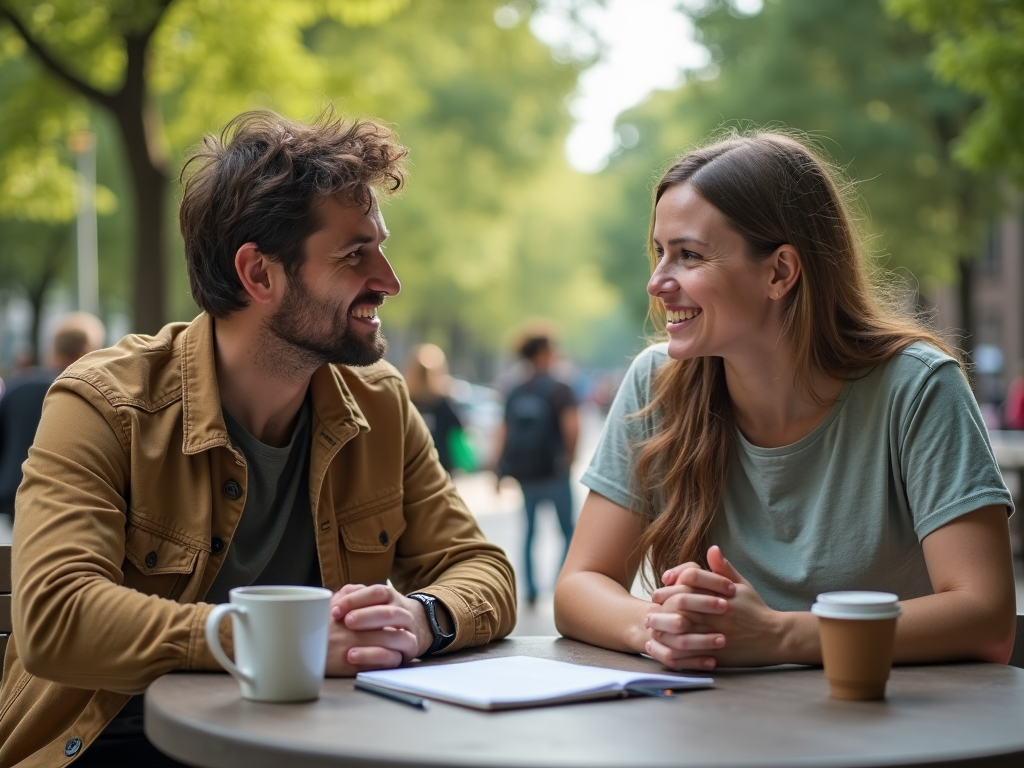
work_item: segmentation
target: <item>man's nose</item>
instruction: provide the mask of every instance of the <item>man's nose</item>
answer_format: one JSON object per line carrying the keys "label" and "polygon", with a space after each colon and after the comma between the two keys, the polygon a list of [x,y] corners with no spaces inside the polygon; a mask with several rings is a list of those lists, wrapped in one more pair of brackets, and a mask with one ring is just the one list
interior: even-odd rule
{"label": "man's nose", "polygon": [[381,252],[378,257],[374,261],[374,271],[367,283],[367,287],[371,290],[383,293],[389,296],[395,296],[401,291],[401,284],[385,255]]}

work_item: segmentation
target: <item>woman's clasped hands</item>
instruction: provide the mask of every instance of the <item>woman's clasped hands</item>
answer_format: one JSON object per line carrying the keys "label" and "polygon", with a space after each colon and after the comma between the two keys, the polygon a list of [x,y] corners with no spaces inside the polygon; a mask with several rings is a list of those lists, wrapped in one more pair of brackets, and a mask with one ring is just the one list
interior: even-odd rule
{"label": "woman's clasped hands", "polygon": [[775,663],[773,657],[781,642],[781,614],[769,608],[753,588],[724,557],[719,547],[711,546],[707,558],[710,570],[704,570],[698,563],[688,562],[669,569],[661,576],[664,586],[653,592],[651,607],[643,620],[651,636],[645,647],[647,654],[672,669],[692,669],[709,670],[719,666],[754,666]]}

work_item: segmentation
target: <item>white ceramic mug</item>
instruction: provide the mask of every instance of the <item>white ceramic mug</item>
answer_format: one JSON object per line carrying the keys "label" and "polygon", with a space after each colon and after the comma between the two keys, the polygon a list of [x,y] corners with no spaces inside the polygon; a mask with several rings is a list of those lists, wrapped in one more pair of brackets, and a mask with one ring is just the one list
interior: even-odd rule
{"label": "white ceramic mug", "polygon": [[[326,588],[298,586],[251,586],[232,589],[229,593],[230,603],[217,605],[208,616],[205,628],[207,642],[216,660],[240,682],[243,697],[250,700],[274,702],[308,701],[318,698],[326,666],[331,591]],[[220,644],[219,630],[222,619],[228,614],[232,615],[234,648],[237,664],[230,660]]]}

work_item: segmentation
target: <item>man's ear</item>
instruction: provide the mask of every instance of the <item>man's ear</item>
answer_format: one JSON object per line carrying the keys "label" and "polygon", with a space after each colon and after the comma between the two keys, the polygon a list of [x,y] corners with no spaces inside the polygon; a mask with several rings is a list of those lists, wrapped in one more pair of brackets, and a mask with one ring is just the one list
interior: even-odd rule
{"label": "man's ear", "polygon": [[774,300],[782,299],[791,291],[798,281],[802,271],[802,261],[799,253],[795,247],[788,244],[784,244],[775,250],[769,260],[771,267],[768,286],[768,297]]}
{"label": "man's ear", "polygon": [[284,284],[284,276],[282,265],[271,259],[265,254],[259,251],[255,243],[249,242],[241,246],[236,253],[234,263],[236,271],[244,289],[255,304],[270,304],[280,297]]}

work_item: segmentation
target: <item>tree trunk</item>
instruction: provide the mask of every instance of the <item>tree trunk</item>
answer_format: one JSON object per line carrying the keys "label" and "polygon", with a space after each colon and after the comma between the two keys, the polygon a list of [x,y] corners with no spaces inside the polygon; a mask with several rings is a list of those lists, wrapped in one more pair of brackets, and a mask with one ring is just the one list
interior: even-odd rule
{"label": "tree trunk", "polygon": [[135,195],[134,232],[133,316],[132,331],[143,333],[156,333],[166,320],[165,301],[165,285],[167,250],[165,223],[165,209],[168,179],[147,136],[146,113],[150,107],[145,82],[146,52],[149,35],[126,38],[128,54],[124,87],[115,102],[113,110],[123,137]]}
{"label": "tree trunk", "polygon": [[68,231],[65,227],[55,232],[53,237],[44,253],[43,266],[38,280],[35,284],[26,286],[26,291],[31,307],[30,335],[31,345],[31,365],[40,365],[44,359],[43,348],[46,341],[41,341],[42,319],[42,314],[45,298],[56,277],[60,263],[61,252],[66,245]]}
{"label": "tree trunk", "polygon": [[961,256],[958,262],[959,283],[958,294],[960,317],[960,326],[964,336],[961,346],[965,352],[971,353],[975,345],[975,326],[973,294],[974,279],[973,274],[974,259],[969,256]]}

